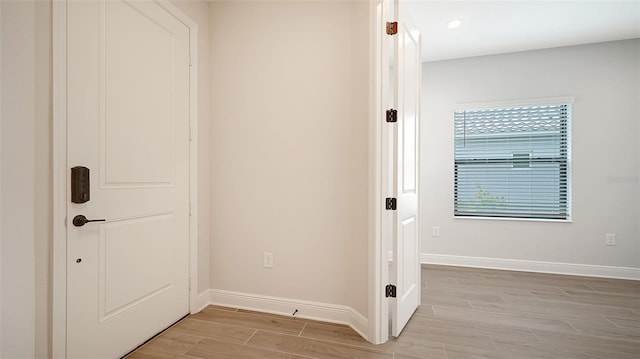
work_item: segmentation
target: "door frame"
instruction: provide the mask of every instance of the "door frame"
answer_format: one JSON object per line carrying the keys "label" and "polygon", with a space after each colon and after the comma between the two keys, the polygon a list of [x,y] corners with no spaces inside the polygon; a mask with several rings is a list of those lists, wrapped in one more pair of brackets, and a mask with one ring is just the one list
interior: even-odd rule
{"label": "door frame", "polygon": [[385,98],[391,95],[389,91],[389,60],[388,56],[390,49],[389,42],[385,30],[385,22],[390,20],[391,0],[375,0],[370,2],[369,15],[370,48],[369,59],[369,100],[370,106],[369,119],[370,123],[369,156],[370,169],[369,174],[369,196],[370,200],[369,213],[369,316],[368,324],[369,328],[369,341],[375,344],[381,344],[389,340],[389,307],[384,288],[389,282],[389,240],[393,226],[393,217],[384,207],[384,202],[389,193],[391,183],[389,177],[392,169],[389,164],[390,156],[388,138],[390,129],[384,120],[385,108]]}
{"label": "door frame", "polygon": [[[52,204],[53,216],[52,231],[53,235],[52,254],[52,302],[51,355],[55,358],[66,358],[67,316],[66,306],[67,298],[66,268],[67,264],[67,239],[66,216],[68,199],[67,129],[67,0],[53,0],[52,10],[53,58],[52,73],[53,89],[52,155],[53,187]],[[197,24],[168,0],[152,0],[189,28],[190,65],[189,82],[189,116],[190,134],[189,157],[189,195],[190,199],[189,218],[189,309],[191,313],[198,312],[198,201],[197,190],[198,151],[198,29]]]}

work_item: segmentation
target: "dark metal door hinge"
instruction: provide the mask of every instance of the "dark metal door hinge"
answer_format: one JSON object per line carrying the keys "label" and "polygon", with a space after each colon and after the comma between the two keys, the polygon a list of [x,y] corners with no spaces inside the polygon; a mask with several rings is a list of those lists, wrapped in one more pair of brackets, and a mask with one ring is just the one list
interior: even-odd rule
{"label": "dark metal door hinge", "polygon": [[386,111],[386,122],[390,123],[394,123],[397,122],[397,110],[393,109],[390,109]]}
{"label": "dark metal door hinge", "polygon": [[397,202],[396,198],[386,198],[386,210],[396,210],[397,206]]}
{"label": "dark metal door hinge", "polygon": [[396,298],[396,286],[391,284],[390,284],[386,286],[385,291],[385,297],[389,297]]}
{"label": "dark metal door hinge", "polygon": [[398,23],[396,22],[387,22],[386,25],[386,33],[389,35],[393,35],[397,34],[398,28]]}

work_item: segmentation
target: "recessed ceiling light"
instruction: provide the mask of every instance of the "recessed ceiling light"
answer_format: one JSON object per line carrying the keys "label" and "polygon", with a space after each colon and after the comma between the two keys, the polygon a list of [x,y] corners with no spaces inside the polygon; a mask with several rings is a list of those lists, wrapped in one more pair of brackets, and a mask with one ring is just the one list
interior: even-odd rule
{"label": "recessed ceiling light", "polygon": [[447,25],[449,29],[454,29],[458,28],[461,24],[462,22],[460,20],[456,19],[451,21]]}

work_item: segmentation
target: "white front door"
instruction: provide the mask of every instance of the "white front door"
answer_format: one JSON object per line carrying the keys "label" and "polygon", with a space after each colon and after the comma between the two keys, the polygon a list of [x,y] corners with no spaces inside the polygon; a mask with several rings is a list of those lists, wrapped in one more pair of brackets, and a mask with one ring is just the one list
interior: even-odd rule
{"label": "white front door", "polygon": [[[83,166],[90,170],[90,198],[86,203],[73,203],[69,197],[67,207],[67,357],[72,358],[116,358],[125,354],[189,312],[189,29],[154,1],[68,1],[67,8],[68,167]],[[106,221],[76,226],[71,221],[78,215]]]}
{"label": "white front door", "polygon": [[397,208],[394,212],[393,251],[393,262],[390,278],[396,286],[396,299],[392,301],[392,336],[398,336],[419,305],[421,285],[419,221],[418,208],[418,130],[420,115],[421,61],[421,43],[420,34],[412,25],[400,3],[396,0],[396,8],[398,31],[395,37],[395,55],[394,59],[395,79],[395,102],[398,112],[397,127],[394,133],[394,143],[395,163],[393,167]]}

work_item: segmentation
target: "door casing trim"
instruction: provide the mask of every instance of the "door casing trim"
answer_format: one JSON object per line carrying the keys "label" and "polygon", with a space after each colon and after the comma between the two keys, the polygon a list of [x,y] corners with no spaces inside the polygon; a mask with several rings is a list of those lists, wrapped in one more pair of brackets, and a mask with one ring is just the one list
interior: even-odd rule
{"label": "door casing trim", "polygon": [[369,117],[370,124],[369,151],[369,161],[372,165],[369,172],[369,196],[370,200],[369,219],[369,305],[368,320],[369,328],[368,339],[371,343],[378,344],[386,342],[389,336],[388,325],[389,313],[388,300],[384,294],[385,285],[389,283],[388,245],[390,232],[393,223],[390,213],[384,209],[384,198],[388,196],[390,187],[389,175],[391,170],[388,162],[390,158],[390,148],[386,140],[389,136],[389,129],[383,118],[385,103],[384,99],[391,95],[389,91],[389,64],[388,55],[390,47],[384,31],[385,22],[389,20],[391,0],[376,0],[370,2],[369,9],[369,50],[369,82],[370,86],[369,97],[370,108]]}
{"label": "door casing trim", "polygon": [[[67,0],[54,0],[52,6],[52,33],[53,37],[52,76],[53,121],[52,126],[52,188],[53,192],[52,205],[53,220],[52,229],[53,238],[51,258],[52,268],[51,307],[52,311],[51,342],[51,358],[66,358],[67,315],[66,308],[67,294],[66,271],[67,253],[66,238],[66,217],[68,190],[67,185],[68,168],[67,163],[67,8]],[[189,236],[189,309],[191,313],[197,312],[198,286],[198,192],[197,184],[198,174],[198,25],[168,0],[152,0],[189,28],[189,41],[191,64],[189,78],[189,102],[190,145],[189,152],[189,195],[190,199]]]}

